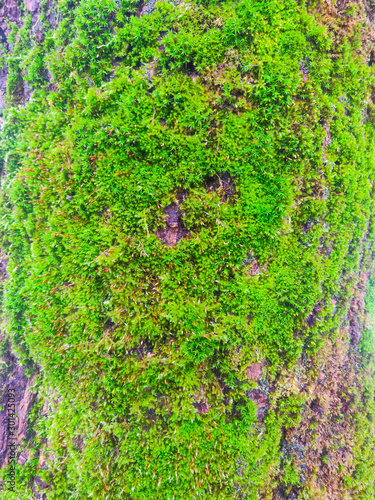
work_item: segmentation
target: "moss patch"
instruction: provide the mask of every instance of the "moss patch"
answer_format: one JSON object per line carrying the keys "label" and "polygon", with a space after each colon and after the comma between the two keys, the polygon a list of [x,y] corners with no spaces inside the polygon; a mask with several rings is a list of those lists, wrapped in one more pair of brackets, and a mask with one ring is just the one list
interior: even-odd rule
{"label": "moss patch", "polygon": [[[298,425],[306,398],[297,391],[280,392],[279,375],[318,351],[339,330],[365,262],[363,254],[371,256],[374,166],[373,105],[370,99],[373,73],[359,54],[360,34],[355,29],[350,38],[339,41],[304,7],[290,0],[158,3],[149,15],[132,1],[59,1],[60,24],[37,41],[26,26],[17,32],[7,58],[10,73],[8,93],[17,97],[21,78],[32,85],[34,96],[26,107],[9,106],[5,114],[1,147],[7,175],[2,193],[2,241],[9,257],[9,273],[4,302],[11,336],[22,360],[31,359],[42,368],[42,384],[51,392],[54,409],[40,422],[54,456],[44,474],[54,478],[47,498],[102,498],[157,499],[214,498],[221,499],[269,497],[280,473],[288,490],[300,481],[291,462],[281,460],[283,431]],[[354,498],[370,498],[373,486],[361,480],[357,468],[350,478]],[[263,389],[247,376],[248,369],[255,362],[263,363]],[[258,419],[254,390],[262,390],[269,409]],[[360,441],[358,456],[374,444]],[[359,411],[362,419],[369,409],[367,402]],[[372,460],[365,467],[373,471]]]}

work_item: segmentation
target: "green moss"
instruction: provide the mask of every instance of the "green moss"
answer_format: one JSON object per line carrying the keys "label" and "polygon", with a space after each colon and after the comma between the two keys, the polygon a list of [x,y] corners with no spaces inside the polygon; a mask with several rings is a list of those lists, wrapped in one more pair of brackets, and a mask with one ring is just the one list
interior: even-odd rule
{"label": "green moss", "polygon": [[[12,337],[20,355],[41,365],[44,385],[54,392],[55,408],[44,429],[54,456],[51,499],[80,498],[178,499],[187,498],[256,498],[279,464],[281,429],[297,424],[304,401],[296,396],[278,399],[276,412],[269,412],[260,433],[254,403],[250,401],[246,368],[255,360],[266,359],[271,380],[282,366],[292,366],[300,356],[316,352],[326,335],[337,330],[347,309],[361,259],[361,242],[373,209],[374,158],[372,108],[369,98],[373,75],[348,41],[337,47],[333,58],[331,36],[303,8],[292,1],[190,2],[158,4],[151,15],[136,17],[137,3],[108,1],[60,2],[61,22],[56,32],[46,32],[41,44],[20,33],[7,57],[10,70],[9,95],[13,95],[20,77],[34,86],[34,97],[26,107],[9,107],[5,115],[2,149],[8,181],[2,195],[2,238],[10,259],[5,301]],[[165,246],[154,233],[165,224],[162,210],[184,193],[180,207],[186,234],[175,246]],[[226,200],[222,189],[207,189],[211,177],[231,176],[235,195]],[[316,323],[309,327],[305,321],[319,301],[323,305]],[[252,277],[246,262],[251,254],[264,271]],[[297,482],[292,465],[285,464],[285,483]],[[198,414],[194,404],[204,400],[209,412]],[[339,301],[339,312],[334,316],[330,300],[334,295]],[[54,89],[47,87],[45,68],[53,75]],[[332,140],[322,152],[328,126]],[[363,109],[368,109],[371,117],[364,122]],[[364,487],[353,479],[360,495]]]}

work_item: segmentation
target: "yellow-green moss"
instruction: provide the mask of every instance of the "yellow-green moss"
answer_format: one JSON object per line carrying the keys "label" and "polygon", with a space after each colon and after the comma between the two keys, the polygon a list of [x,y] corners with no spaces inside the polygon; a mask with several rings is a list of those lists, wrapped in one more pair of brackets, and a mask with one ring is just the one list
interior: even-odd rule
{"label": "yellow-green moss", "polygon": [[[28,29],[16,37],[7,58],[11,74],[8,91],[10,96],[21,76],[34,87],[34,98],[24,107],[7,107],[1,145],[7,177],[2,196],[1,235],[10,260],[5,302],[11,336],[20,356],[41,366],[43,382],[55,404],[54,412],[37,423],[47,436],[55,461],[50,464],[54,485],[47,498],[206,499],[258,498],[258,490],[270,481],[279,464],[281,429],[295,425],[304,402],[299,395],[281,399],[261,424],[256,421],[256,406],[248,396],[254,385],[246,377],[246,368],[254,361],[264,361],[269,384],[282,366],[292,366],[301,355],[311,355],[342,322],[360,266],[364,233],[372,243],[374,162],[373,107],[370,101],[372,70],[359,58],[351,40],[334,47],[330,36],[301,5],[289,0],[159,3],[150,15],[136,16],[137,3],[87,0],[80,2],[58,2],[62,18],[57,31],[47,30],[43,41],[29,40]],[[165,246],[154,233],[165,224],[162,211],[183,192],[181,210],[185,234],[174,246]],[[222,190],[206,188],[209,178],[230,176],[236,193],[226,200]],[[359,498],[372,498],[368,486],[353,478]],[[305,321],[319,301],[322,305],[316,323],[310,328]],[[285,463],[285,481],[294,484],[299,481],[290,463]],[[254,276],[247,271],[254,258],[262,271]],[[195,402],[204,400],[209,412],[197,413]],[[337,297],[338,309],[334,315],[330,298]],[[53,89],[47,80],[45,68],[53,75]]]}

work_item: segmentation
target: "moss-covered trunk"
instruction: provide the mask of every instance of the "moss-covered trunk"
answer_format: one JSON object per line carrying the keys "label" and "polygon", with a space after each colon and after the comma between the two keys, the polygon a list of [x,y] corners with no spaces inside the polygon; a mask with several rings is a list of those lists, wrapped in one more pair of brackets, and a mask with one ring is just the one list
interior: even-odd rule
{"label": "moss-covered trunk", "polygon": [[23,423],[16,440],[20,444],[14,491],[9,491],[10,454],[2,456],[0,498],[171,500],[186,499],[374,499],[374,384],[372,311],[374,307],[373,250],[374,236],[374,32],[372,6],[361,2],[304,4],[290,0],[135,2],[128,0],[3,1],[0,11],[1,60],[0,89],[3,118],[0,148],[3,162],[0,225],[3,265],[3,404],[0,434],[5,436],[9,387],[18,387],[16,407]]}

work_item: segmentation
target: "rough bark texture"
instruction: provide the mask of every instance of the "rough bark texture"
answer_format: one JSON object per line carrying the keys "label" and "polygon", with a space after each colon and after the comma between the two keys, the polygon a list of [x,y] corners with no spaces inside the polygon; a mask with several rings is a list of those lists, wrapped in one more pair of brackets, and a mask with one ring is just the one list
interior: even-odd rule
{"label": "rough bark texture", "polygon": [[[19,464],[25,464],[30,457],[29,442],[33,433],[30,429],[29,416],[36,399],[36,394],[32,388],[36,376],[26,376],[24,367],[19,363],[16,355],[12,352],[10,344],[2,339],[7,348],[1,359],[2,363],[0,371],[0,396],[1,400],[0,423],[0,468],[5,467],[9,460],[9,440],[7,408],[9,389],[14,389],[16,403],[16,429],[17,460]],[[9,50],[8,38],[13,24],[22,27],[22,8],[17,0],[6,0],[1,3],[0,12],[0,51]],[[32,16],[32,29],[36,36],[42,37],[42,28],[39,18],[41,0],[26,0],[26,7]],[[0,111],[4,108],[6,101],[6,94],[8,71],[6,66],[0,70]],[[20,81],[16,97],[17,102],[26,103],[30,100],[31,90],[27,82]],[[35,477],[32,488],[34,492],[33,499],[41,499],[46,497],[39,491],[47,486],[39,477]],[[6,257],[1,253],[0,258],[0,282],[2,286],[8,277]],[[51,11],[50,18],[51,26],[56,27],[54,15]],[[40,468],[44,467],[44,460],[42,455],[39,461]],[[49,1],[50,8],[53,2]]]}
{"label": "rough bark texture", "polygon": [[[9,434],[7,431],[7,406],[9,389],[14,389],[16,402],[16,424],[17,430],[16,441],[16,445],[19,446],[30,437],[28,431],[28,416],[35,399],[35,393],[32,391],[33,377],[28,378],[25,374],[23,367],[18,364],[16,356],[9,349],[2,361],[6,364],[6,369],[3,368],[0,378],[0,382],[2,390],[2,400],[1,405],[4,409],[0,413],[0,467],[7,465],[9,456]],[[19,463],[25,463],[29,454],[25,451],[19,455]]]}

